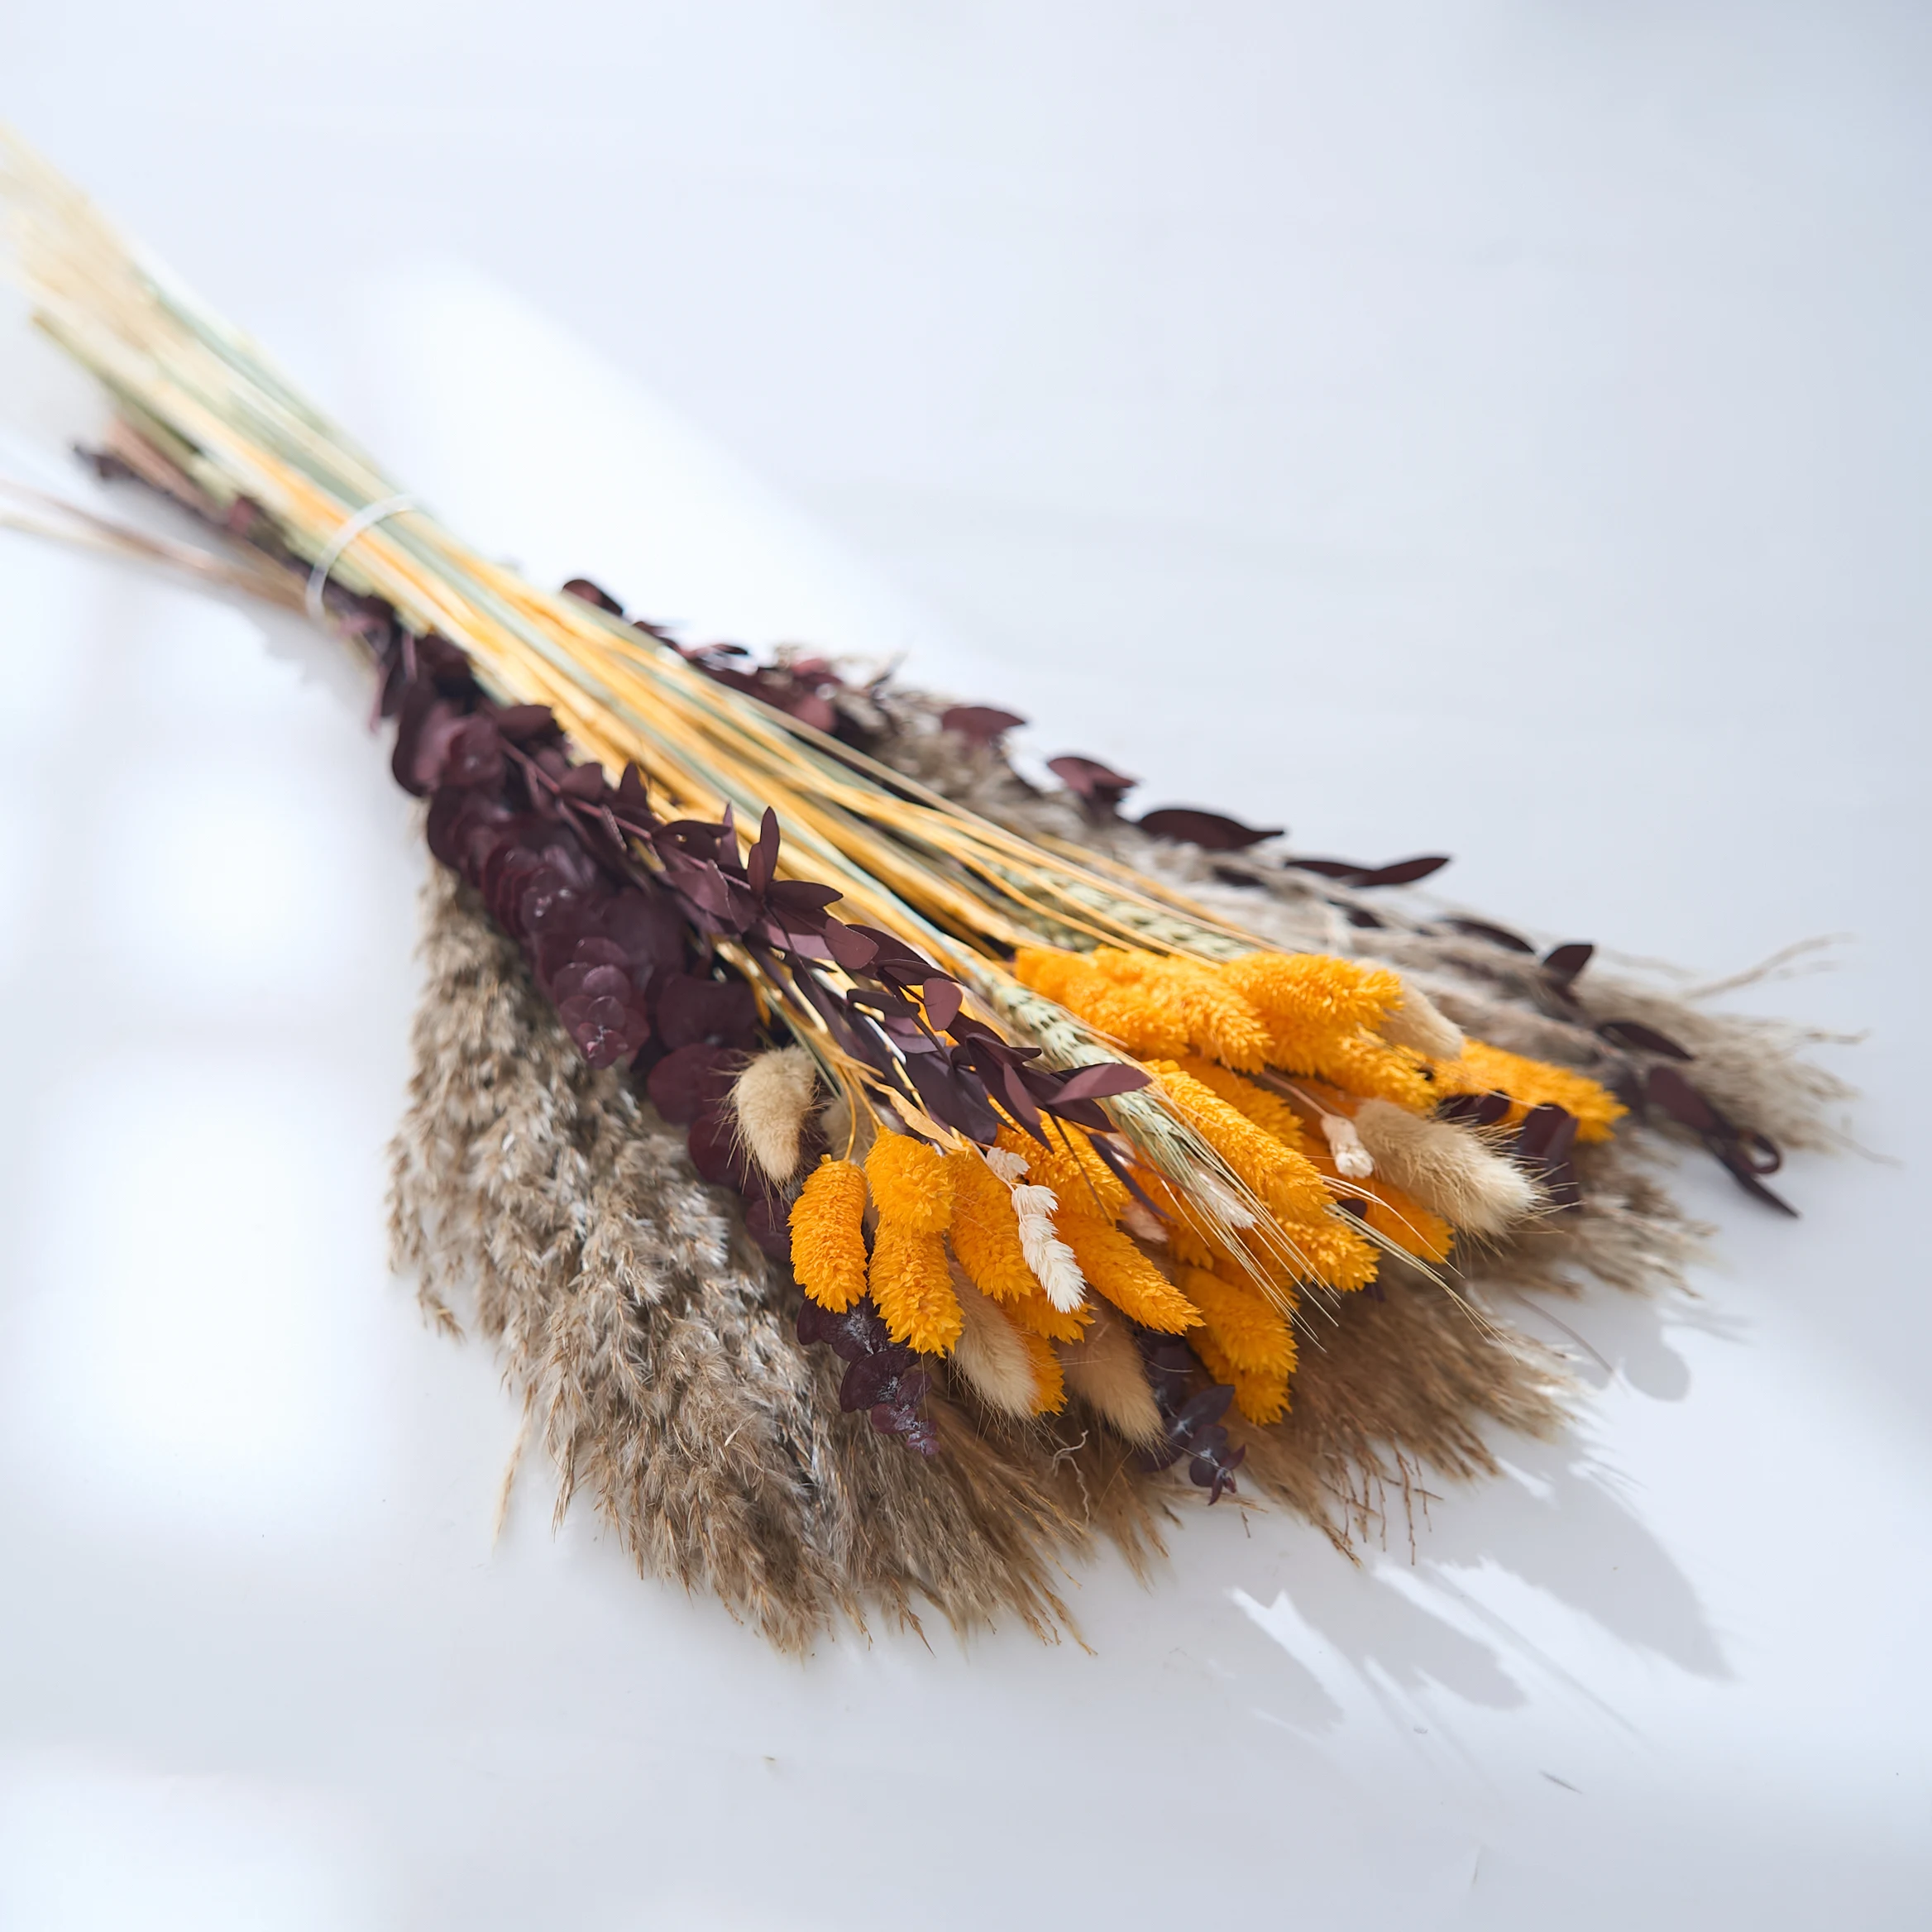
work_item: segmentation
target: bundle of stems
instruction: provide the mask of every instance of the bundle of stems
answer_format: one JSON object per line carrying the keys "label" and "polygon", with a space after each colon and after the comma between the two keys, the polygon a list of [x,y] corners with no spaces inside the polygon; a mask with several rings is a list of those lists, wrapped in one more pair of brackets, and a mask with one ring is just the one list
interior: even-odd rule
{"label": "bundle of stems", "polygon": [[[133,533],[40,499],[13,518],[303,606],[368,653],[395,734],[395,776],[427,801],[429,847],[456,882],[432,895],[432,981],[397,1171],[398,1242],[439,1314],[455,1274],[469,1270],[570,1483],[586,1466],[641,1559],[709,1580],[790,1643],[819,1615],[917,1574],[948,1608],[1002,1600],[1040,1615],[1040,1539],[1069,1533],[1040,1470],[1078,1469],[1092,1427],[1110,1488],[1179,1465],[1216,1500],[1241,1467],[1299,1509],[1373,1472],[1487,1466],[1476,1419],[1548,1425],[1547,1375],[1471,1283],[1566,1284],[1568,1262],[1628,1284],[1674,1270],[1684,1244],[1675,1210],[1618,1161],[1616,1136],[1653,1126],[1701,1141],[1755,1194],[1780,1159],[1768,1123],[1805,1133],[1829,1088],[1655,1001],[1603,1016],[1578,987],[1590,947],[1533,948],[1486,922],[1390,921],[1358,896],[1432,868],[1257,867],[1245,830],[1208,813],[1165,814],[1234,858],[1211,869],[1098,810],[1069,815],[1016,777],[992,737],[881,684],[861,706],[827,667],[811,704],[780,701],[790,670],[729,671],[581,581],[548,592],[466,545],[310,404],[251,342],[132,247],[46,163],[0,137],[0,182],[38,327],[102,381],[117,412],[96,465],[150,485],[222,536],[227,555]],[[770,1552],[728,1551],[697,1525],[738,1442],[769,1439],[773,1469],[816,1471],[881,1437],[959,1466],[973,1505],[892,1480],[897,1553],[860,1574],[848,1528],[820,1546],[860,1465],[796,1482],[777,1598]],[[701,1180],[734,1193],[742,1227],[771,1260],[764,1288],[720,1246],[700,1265],[662,1229],[702,1218],[677,1188]],[[782,1306],[801,1348],[839,1357],[835,1413],[821,1413],[808,1370],[775,1372],[768,1315]],[[941,1518],[978,1553],[949,1571],[930,1539]],[[1693,1030],[1722,1087],[1691,1084],[1684,1032]],[[651,1341],[672,1302],[696,1294],[672,1350]],[[1148,1533],[1137,1503],[1107,1526],[1136,1552]],[[702,1415],[663,1405],[702,1385]]]}

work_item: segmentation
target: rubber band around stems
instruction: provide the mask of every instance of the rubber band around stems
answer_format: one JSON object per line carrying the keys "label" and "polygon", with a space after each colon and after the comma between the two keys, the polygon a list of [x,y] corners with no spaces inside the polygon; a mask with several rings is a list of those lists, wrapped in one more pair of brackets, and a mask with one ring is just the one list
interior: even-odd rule
{"label": "rubber band around stems", "polygon": [[312,568],[304,592],[304,606],[310,620],[319,624],[324,616],[323,591],[331,572],[351,544],[375,525],[393,515],[418,507],[413,494],[403,493],[370,504],[344,521]]}

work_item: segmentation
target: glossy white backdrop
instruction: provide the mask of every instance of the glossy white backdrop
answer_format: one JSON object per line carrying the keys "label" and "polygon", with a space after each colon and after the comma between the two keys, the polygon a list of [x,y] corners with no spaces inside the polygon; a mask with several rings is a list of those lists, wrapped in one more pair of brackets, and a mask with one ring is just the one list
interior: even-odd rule
{"label": "glossy white backdrop", "polygon": [[[1202,802],[1294,825],[1303,848],[1376,858],[1453,849],[1456,896],[1545,932],[1727,970],[1810,933],[1855,931],[1839,972],[1748,997],[1873,1039],[1854,1055],[1863,1138],[1906,1163],[1796,1162],[1803,1223],[1777,1224],[1695,1168],[1683,1185],[1723,1234],[1697,1304],[1566,1309],[1600,1393],[1566,1444],[1506,1444],[1507,1479],[1443,1499],[1357,1568],[1274,1517],[1191,1518],[1151,1594],[1106,1562],[1074,1582],[1087,1651],[1024,1638],[839,1640],[802,1667],[773,1660],[711,1606],[638,1581],[581,1512],[552,1534],[538,1472],[490,1542],[514,1411],[485,1355],[436,1341],[383,1266],[381,1151],[403,1079],[418,854],[351,671],[297,624],[0,534],[0,960],[7,1007],[0,1389],[0,1924],[27,1927],[735,1926],[1312,1921],[1385,1925],[1915,1925],[1927,1882],[1925,1266],[1914,1218],[1927,1066],[1922,1016],[1928,238],[1927,31],[1912,9],[930,6],[554,9],[407,4],[308,12],[84,6],[0,20],[0,108],[286,360],[446,516],[548,580],[584,571],[694,632],[908,655],[924,680],[1029,712],[1034,754],[1083,749],[1147,777],[1146,802]],[[0,340],[0,464],[84,491],[60,452],[97,407],[10,313]]]}

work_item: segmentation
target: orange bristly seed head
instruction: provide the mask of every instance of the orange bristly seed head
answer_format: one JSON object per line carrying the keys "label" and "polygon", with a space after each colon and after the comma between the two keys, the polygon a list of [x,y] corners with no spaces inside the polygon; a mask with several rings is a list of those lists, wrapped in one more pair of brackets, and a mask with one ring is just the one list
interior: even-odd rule
{"label": "orange bristly seed head", "polygon": [[893,1340],[925,1353],[943,1355],[950,1351],[964,1329],[964,1317],[952,1284],[944,1241],[940,1234],[919,1231],[882,1217],[874,1240],[870,1280],[872,1297]]}
{"label": "orange bristly seed head", "polygon": [[1205,1328],[1192,1332],[1188,1337],[1189,1346],[1214,1380],[1233,1387],[1235,1406],[1245,1418],[1258,1426],[1267,1426],[1281,1420],[1289,1409],[1288,1375],[1259,1375],[1236,1366]]}
{"label": "orange bristly seed head", "polygon": [[1003,1311],[1019,1327],[1045,1340],[1072,1342],[1080,1341],[1094,1318],[1090,1299],[1071,1311],[1059,1310],[1041,1290],[1036,1288],[1031,1294],[1001,1304]]}
{"label": "orange bristly seed head", "polygon": [[1256,952],[1229,962],[1217,969],[1224,984],[1255,1006],[1271,1024],[1293,1033],[1337,1033],[1375,1027],[1384,1015],[1399,1004],[1404,991],[1396,973],[1332,956]]}
{"label": "orange bristly seed head", "polygon": [[1296,1347],[1288,1320],[1249,1286],[1198,1268],[1182,1269],[1178,1284],[1198,1308],[1212,1339],[1235,1366],[1254,1375],[1288,1377],[1296,1365]]}
{"label": "orange bristly seed head", "polygon": [[1260,1248],[1246,1258],[1203,1229],[1190,1229],[1184,1244],[1178,1236],[1173,1245],[1177,1259],[1190,1265],[1207,1266],[1230,1279],[1247,1279],[1257,1273],[1272,1290],[1294,1298],[1297,1286],[1312,1281],[1342,1292],[1360,1289],[1375,1278],[1380,1258],[1378,1250],[1361,1236],[1347,1217],[1337,1212],[1314,1222],[1282,1224],[1281,1233],[1294,1255]]}
{"label": "orange bristly seed head", "polygon": [[1426,1076],[1427,1060],[1409,1049],[1391,1046],[1364,1035],[1335,1041],[1298,1061],[1284,1060],[1290,1070],[1313,1074],[1356,1097],[1384,1098],[1413,1112],[1429,1113],[1442,1097],[1442,1088]]}
{"label": "orange bristly seed head", "polygon": [[1186,1052],[1188,1035],[1182,1016],[1165,1002],[1137,986],[1121,983],[1098,969],[1091,957],[1039,949],[1024,949],[1016,955],[1012,970],[1022,983],[1054,1000],[1137,1056]]}
{"label": "orange bristly seed head", "polygon": [[865,1173],[882,1222],[888,1222],[930,1236],[944,1233],[952,1216],[954,1179],[943,1157],[933,1147],[905,1135],[882,1131],[866,1157]]}
{"label": "orange bristly seed head", "polygon": [[1267,1132],[1174,1062],[1155,1062],[1150,1066],[1174,1110],[1201,1134],[1234,1173],[1279,1219],[1298,1222],[1315,1219],[1325,1214],[1330,1200],[1321,1175],[1308,1158]]}
{"label": "orange bristly seed head", "polygon": [[1434,1265],[1448,1260],[1455,1238],[1455,1231],[1448,1222],[1415,1201],[1390,1184],[1376,1178],[1365,1184],[1370,1193],[1366,1212],[1367,1224],[1410,1254]]}
{"label": "orange bristly seed head", "polygon": [[1126,1235],[1110,1225],[1086,1216],[1064,1212],[1054,1217],[1054,1227],[1073,1252],[1090,1286],[1135,1321],[1160,1332],[1178,1333],[1194,1326],[1200,1318],[1197,1310]]}
{"label": "orange bristly seed head", "polygon": [[868,1260],[863,1225],[867,1198],[866,1177],[856,1164],[826,1156],[806,1181],[790,1212],[791,1266],[804,1292],[820,1305],[834,1313],[844,1312],[867,1291]]}
{"label": "orange bristly seed head", "polygon": [[1129,1198],[1127,1190],[1093,1150],[1086,1135],[1074,1130],[1063,1143],[1056,1130],[1049,1126],[1050,1145],[1045,1147],[1014,1127],[1002,1128],[995,1145],[1028,1162],[1026,1184],[1053,1188],[1063,1208],[1108,1220],[1116,1219]]}
{"label": "orange bristly seed head", "polygon": [[946,1165],[953,1180],[953,1212],[949,1232],[953,1251],[969,1280],[987,1296],[1003,1304],[1039,1293],[1039,1284],[1025,1259],[1010,1190],[975,1153],[960,1151],[946,1156]]}
{"label": "orange bristly seed head", "polygon": [[1365,1287],[1377,1276],[1380,1257],[1377,1250],[1343,1217],[1332,1215],[1318,1224],[1298,1225],[1284,1231],[1298,1251],[1302,1274],[1338,1291],[1353,1291]]}
{"label": "orange bristly seed head", "polygon": [[1035,1414],[1057,1414],[1065,1408],[1066,1389],[1061,1363],[1049,1341],[1038,1334],[1022,1328],[1021,1332],[1035,1374],[1036,1391],[1034,1407]]}
{"label": "orange bristly seed head", "polygon": [[1294,1151],[1308,1153],[1311,1145],[1304,1125],[1288,1101],[1222,1066],[1196,1057],[1179,1061],[1179,1069],[1201,1082],[1220,1098]]}
{"label": "orange bristly seed head", "polygon": [[1102,948],[1092,956],[1095,968],[1123,991],[1136,992],[1162,1019],[1165,1031],[1182,1034],[1191,1051],[1238,1069],[1255,1071],[1267,1063],[1270,1032],[1264,1016],[1211,965],[1150,954]]}
{"label": "orange bristly seed head", "polygon": [[1628,1111],[1605,1088],[1579,1073],[1513,1054],[1472,1039],[1466,1041],[1463,1055],[1453,1061],[1435,1061],[1437,1095],[1503,1092],[1512,1102],[1509,1122],[1518,1121],[1533,1106],[1547,1102],[1563,1107],[1577,1118],[1579,1140],[1600,1142],[1610,1139],[1614,1123]]}

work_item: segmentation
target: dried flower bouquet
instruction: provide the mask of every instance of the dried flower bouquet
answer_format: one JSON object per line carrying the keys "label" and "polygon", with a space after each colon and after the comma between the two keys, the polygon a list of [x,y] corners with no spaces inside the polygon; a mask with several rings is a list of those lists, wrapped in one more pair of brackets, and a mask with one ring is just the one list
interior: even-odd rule
{"label": "dried flower bouquet", "polygon": [[399,783],[423,801],[431,870],[414,1078],[394,1157],[394,1241],[438,1321],[477,1327],[501,1348],[568,1499],[584,1485],[645,1568],[708,1588],[782,1647],[801,1648],[839,1617],[916,1619],[922,1601],[963,1627],[1014,1613],[1044,1633],[1069,1622],[1054,1582],[1064,1559],[1105,1536],[1145,1566],[1178,1498],[1270,1497],[1322,1524],[1344,1548],[1375,1522],[1385,1486],[1491,1470],[1490,1427],[1549,1432],[1563,1417],[1561,1367],[1504,1317],[1512,1294],[1677,1282],[1693,1239],[1646,1154],[1700,1141],[1762,1202],[1783,1145],[1824,1146],[1839,1086],[1802,1059],[1805,1035],[1602,974],[1585,944],[1540,949],[1505,926],[1437,913],[1403,893],[1446,861],[1374,867],[1284,854],[1279,836],[1202,810],[1121,815],[1132,781],[1087,758],[1054,760],[1059,791],[1027,784],[1003,754],[1011,713],[943,702],[795,653],[762,664],[736,647],[687,648],[584,580],[546,592],[464,546],[317,413],[246,339],[131,251],[70,187],[16,144],[0,172],[39,325],[105,384],[117,411],[96,467],[158,490],[220,536],[231,559],[146,540],[144,550],[308,608],[369,658]]}

